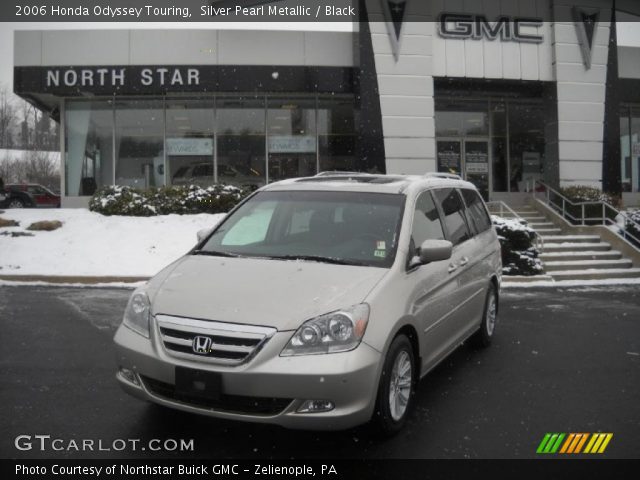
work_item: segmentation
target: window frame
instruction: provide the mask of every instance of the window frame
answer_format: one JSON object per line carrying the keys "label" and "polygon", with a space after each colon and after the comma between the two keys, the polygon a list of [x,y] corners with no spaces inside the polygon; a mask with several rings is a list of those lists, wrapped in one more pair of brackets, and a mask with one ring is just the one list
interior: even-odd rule
{"label": "window frame", "polygon": [[[477,190],[470,188],[458,188],[459,192],[465,205],[465,209],[468,222],[472,223],[474,228],[474,232],[473,236],[479,235],[491,229],[492,223],[490,215],[482,198]],[[477,224],[476,220],[472,213],[470,206],[467,202],[464,195],[464,191],[472,192],[480,203],[482,210],[486,217],[487,223],[487,227],[481,231]]]}
{"label": "window frame", "polygon": [[437,213],[444,239],[447,239],[447,231],[445,230],[445,226],[442,219],[442,213],[439,207],[433,192],[434,189],[431,187],[421,191],[416,196],[413,205],[410,228],[409,231],[409,242],[407,249],[406,268],[407,272],[413,271],[420,267],[421,265],[410,266],[411,261],[415,255],[415,250],[419,249],[419,245],[414,245],[414,251],[411,250],[411,244],[413,240],[415,218],[419,203],[423,195],[429,195]]}
{"label": "window frame", "polygon": [[464,199],[459,191],[459,187],[451,186],[445,186],[441,187],[437,187],[433,188],[433,196],[440,215],[441,219],[446,219],[441,203],[437,196],[436,192],[439,190],[450,190],[455,191],[458,196],[465,211],[462,212],[462,219],[469,235],[467,238],[457,243],[453,242],[449,228],[445,220],[443,224],[446,239],[451,241],[453,249],[474,238],[475,235],[473,230],[468,223],[468,220],[466,212],[466,206]]}

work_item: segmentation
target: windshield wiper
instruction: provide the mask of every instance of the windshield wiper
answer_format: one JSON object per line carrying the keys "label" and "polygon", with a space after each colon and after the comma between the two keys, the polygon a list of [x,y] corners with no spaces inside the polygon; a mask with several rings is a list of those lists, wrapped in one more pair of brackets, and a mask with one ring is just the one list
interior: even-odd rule
{"label": "windshield wiper", "polygon": [[369,266],[369,264],[365,262],[361,262],[330,257],[319,256],[313,255],[283,255],[279,256],[267,256],[264,258],[283,260],[296,260],[313,261],[325,263],[341,265],[364,266]]}
{"label": "windshield wiper", "polygon": [[233,257],[235,258],[243,256],[234,253],[219,251],[206,250],[198,249],[193,251],[193,254],[196,255],[218,256],[221,257]]}

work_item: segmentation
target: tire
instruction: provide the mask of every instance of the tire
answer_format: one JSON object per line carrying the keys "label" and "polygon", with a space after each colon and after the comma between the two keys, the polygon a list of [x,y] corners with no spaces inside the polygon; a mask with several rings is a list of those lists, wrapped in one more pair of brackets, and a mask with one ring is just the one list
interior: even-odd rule
{"label": "tire", "polygon": [[371,423],[375,434],[382,437],[389,437],[398,433],[404,425],[413,404],[415,392],[417,372],[415,364],[415,355],[411,344],[407,336],[400,334],[392,342],[384,362],[377,395],[375,411]]}
{"label": "tire", "polygon": [[11,199],[8,205],[9,208],[25,208],[25,204],[24,203],[21,199],[17,198],[13,199]]}
{"label": "tire", "polygon": [[491,282],[488,289],[485,301],[482,321],[479,329],[471,338],[472,347],[481,348],[489,347],[495,334],[495,329],[498,319],[498,297],[496,288],[493,282]]}

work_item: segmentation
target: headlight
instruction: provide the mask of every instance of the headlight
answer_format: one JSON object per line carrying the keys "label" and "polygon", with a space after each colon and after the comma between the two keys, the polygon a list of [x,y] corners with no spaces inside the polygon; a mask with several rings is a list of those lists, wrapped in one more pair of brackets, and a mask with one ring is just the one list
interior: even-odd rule
{"label": "headlight", "polygon": [[295,333],[282,351],[281,356],[304,355],[343,352],[355,349],[360,343],[366,329],[369,317],[369,306],[365,304],[361,304],[320,316],[305,322]]}
{"label": "headlight", "polygon": [[128,301],[123,320],[123,324],[134,331],[148,338],[149,338],[149,328],[150,306],[149,298],[144,290],[136,289]]}

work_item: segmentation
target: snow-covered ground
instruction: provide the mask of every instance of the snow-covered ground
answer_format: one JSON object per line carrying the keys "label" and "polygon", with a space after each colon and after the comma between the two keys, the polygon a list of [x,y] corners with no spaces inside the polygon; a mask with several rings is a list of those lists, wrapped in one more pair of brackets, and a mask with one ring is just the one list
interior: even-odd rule
{"label": "snow-covered ground", "polygon": [[[20,222],[20,227],[0,227],[0,275],[88,276],[121,277],[150,277],[189,250],[196,242],[196,235],[199,230],[214,226],[223,218],[224,214],[172,215],[149,217],[139,217],[105,216],[82,209],[6,209],[0,217]],[[518,288],[618,285],[639,284],[640,279],[554,281],[546,277],[529,282],[512,282],[509,277],[503,277],[503,287]],[[34,237],[13,237],[3,234],[18,231],[24,232],[31,223],[41,220],[59,220],[64,224],[60,229],[50,232],[32,232]],[[112,287],[131,287],[136,285],[115,282],[108,285]],[[25,285],[5,279],[0,285]],[[35,286],[43,282],[30,282]],[[93,283],[94,287],[106,285]]]}
{"label": "snow-covered ground", "polygon": [[[0,275],[111,276],[151,276],[188,251],[196,242],[196,235],[199,230],[214,226],[223,218],[224,214],[173,215],[146,217],[103,216],[84,209],[6,209],[0,217],[19,221],[21,226],[0,228]],[[32,232],[34,237],[10,237],[3,232],[23,231],[33,222],[41,220],[59,220],[64,224],[60,229],[50,232]]]}

